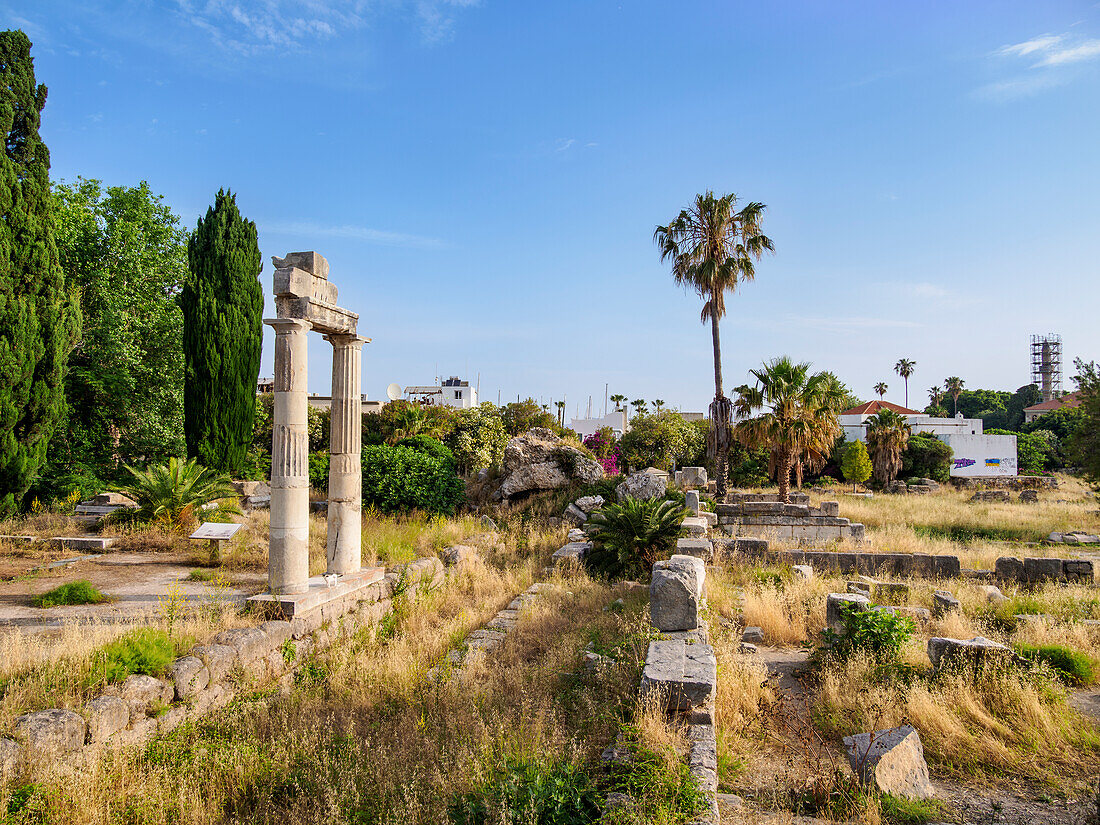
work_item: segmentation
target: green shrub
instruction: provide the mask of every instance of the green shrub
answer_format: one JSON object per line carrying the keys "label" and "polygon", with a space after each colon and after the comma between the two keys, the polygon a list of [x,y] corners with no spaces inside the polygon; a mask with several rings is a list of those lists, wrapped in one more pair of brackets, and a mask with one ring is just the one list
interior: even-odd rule
{"label": "green shrub", "polygon": [[103,647],[94,657],[89,684],[104,682],[109,683],[120,682],[130,675],[141,674],[155,676],[163,674],[176,658],[176,652],[174,644],[163,630],[152,628],[142,628],[128,633]]}
{"label": "green shrub", "polygon": [[[624,793],[633,798],[636,816],[625,822],[650,822],[670,823],[691,821],[706,808],[707,798],[691,774],[688,766],[683,760],[673,759],[637,744],[637,734],[630,727],[624,730],[631,754],[630,760],[613,762],[609,767],[608,787],[610,791]],[[602,821],[621,822],[613,817]]]}
{"label": "green shrub", "polygon": [[1046,645],[1038,646],[1026,644],[1015,644],[1014,649],[1023,658],[1044,663],[1052,669],[1061,680],[1069,684],[1086,686],[1096,683],[1097,662],[1083,652],[1062,645]]}
{"label": "green shrub", "polygon": [[915,624],[910,618],[898,616],[884,610],[856,610],[846,603],[842,608],[843,629],[839,634],[828,628],[824,631],[824,648],[821,653],[838,658],[845,659],[858,652],[867,653],[880,663],[896,660],[901,649],[916,629]]}
{"label": "green shrub", "polygon": [[418,434],[397,441],[395,446],[410,448],[426,454],[442,461],[453,467],[455,463],[454,455],[450,449],[439,440],[430,436]]}
{"label": "green shrub", "polygon": [[887,794],[883,794],[880,799],[881,811],[887,821],[899,825],[923,825],[940,819],[944,813],[942,804],[936,800],[916,800]]}
{"label": "green shrub", "polygon": [[363,482],[363,502],[389,513],[412,509],[435,513],[450,514],[465,500],[465,485],[455,472],[453,466],[437,458],[407,447],[380,445],[363,448],[362,455]]}
{"label": "green shrub", "polygon": [[32,606],[43,608],[66,605],[75,605],[98,604],[109,600],[106,596],[86,580],[76,580],[53,589],[32,599]]}
{"label": "green shrub", "polygon": [[610,579],[630,579],[649,580],[654,561],[671,554],[682,531],[682,522],[689,512],[675,502],[661,499],[643,500],[627,497],[623,504],[608,504],[593,513],[586,525],[586,532],[593,545],[583,562],[591,574]]}
{"label": "green shrub", "polygon": [[595,787],[583,769],[568,763],[508,758],[477,790],[455,797],[448,807],[448,814],[455,825],[491,825],[495,823],[536,823],[540,825],[587,825],[599,820],[600,808]]}
{"label": "green shrub", "polygon": [[910,436],[906,449],[902,456],[902,476],[909,477],[931,478],[941,483],[949,482],[953,451],[946,443],[929,434],[918,433]]}
{"label": "green shrub", "polygon": [[323,491],[327,491],[328,487],[330,463],[330,455],[327,451],[310,453],[309,458],[309,477],[310,485],[314,490]]}

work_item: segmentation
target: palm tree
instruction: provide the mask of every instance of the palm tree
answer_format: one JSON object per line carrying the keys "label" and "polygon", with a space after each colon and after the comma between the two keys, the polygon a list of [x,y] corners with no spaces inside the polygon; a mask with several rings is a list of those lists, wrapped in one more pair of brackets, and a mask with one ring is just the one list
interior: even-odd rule
{"label": "palm tree", "polygon": [[932,405],[938,406],[943,396],[943,391],[939,386],[934,386],[928,389],[929,398]]}
{"label": "palm tree", "polygon": [[908,409],[908,379],[915,371],[916,362],[910,359],[902,358],[896,364],[894,368],[896,373],[905,380],[905,405]]}
{"label": "palm tree", "polygon": [[874,385],[873,389],[879,396],[881,400],[883,398],[889,386],[884,382],[880,381]]}
{"label": "palm tree", "polygon": [[647,410],[646,406],[647,402],[643,399],[636,399],[630,402],[631,406],[635,408],[635,415],[644,414]]}
{"label": "palm tree", "polygon": [[959,396],[963,390],[965,382],[960,378],[956,376],[945,378],[944,386],[947,393],[953,398],[954,406],[954,414],[957,414],[957,401]]}
{"label": "palm tree", "polygon": [[662,411],[661,410],[665,403],[663,399],[657,399],[653,401],[653,402],[658,414]]}
{"label": "palm tree", "polygon": [[902,465],[902,454],[906,448],[910,434],[910,428],[904,416],[887,408],[868,418],[867,423],[867,443],[872,460],[874,478],[882,484],[887,484],[895,478]]}
{"label": "palm tree", "polygon": [[676,502],[661,499],[643,500],[627,496],[621,504],[608,504],[593,513],[584,528],[593,546],[584,559],[585,566],[590,572],[605,578],[645,580],[649,578],[654,562],[675,552],[676,541],[682,533],[682,521],[690,512]]}
{"label": "palm tree", "polygon": [[[130,515],[137,521],[162,523],[168,530],[177,530],[193,522],[195,511],[203,505],[222,499],[230,499],[235,502],[237,494],[228,477],[198,464],[195,458],[185,461],[171,457],[166,465],[151,465],[142,471],[130,466],[124,467],[132,477],[132,482],[117,489],[136,502],[139,507]],[[241,513],[235,503],[223,503],[218,508],[218,514]]]}
{"label": "palm tree", "polygon": [[555,405],[558,411],[558,418],[559,426],[564,427],[564,414],[566,403],[563,401],[556,401]]}
{"label": "palm tree", "polygon": [[[841,430],[837,415],[843,406],[845,398],[842,388],[832,375],[825,373],[810,374],[810,363],[796,363],[784,356],[765,363],[762,369],[750,371],[756,382],[755,386],[743,385],[737,388],[738,396],[733,403],[739,420],[734,429],[736,437],[748,447],[766,447],[771,451],[776,465],[780,500],[789,503],[790,477],[793,463],[804,458],[815,460],[830,450]],[[752,413],[759,410],[761,414],[751,418]]]}
{"label": "palm tree", "polygon": [[610,395],[610,400],[615,403],[616,407],[616,411],[620,411],[623,409],[622,402],[626,401],[626,396],[621,394]]}
{"label": "palm tree", "polygon": [[717,466],[717,500],[722,501],[726,495],[728,454],[732,437],[731,424],[733,405],[724,394],[721,361],[719,321],[725,313],[724,293],[735,291],[738,283],[754,278],[755,264],[766,252],[774,251],[774,244],[760,229],[766,206],[752,201],[737,211],[737,197],[731,193],[717,198],[711,190],[696,196],[694,203],[666,226],[656,226],[653,240],[659,245],[661,262],[671,259],[674,278],[678,284],[694,289],[704,300],[700,318],[703,323],[710,321],[714,362],[715,396],[708,412],[711,425],[708,435],[708,451],[715,457]]}

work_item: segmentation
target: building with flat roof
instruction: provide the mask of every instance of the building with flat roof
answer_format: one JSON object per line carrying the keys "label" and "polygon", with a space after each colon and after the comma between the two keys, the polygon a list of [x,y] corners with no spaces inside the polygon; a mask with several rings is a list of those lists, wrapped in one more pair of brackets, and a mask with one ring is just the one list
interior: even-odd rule
{"label": "building with flat roof", "polygon": [[405,399],[426,406],[447,406],[464,409],[478,406],[478,396],[476,387],[472,387],[468,381],[452,376],[437,386],[408,386],[404,388]]}

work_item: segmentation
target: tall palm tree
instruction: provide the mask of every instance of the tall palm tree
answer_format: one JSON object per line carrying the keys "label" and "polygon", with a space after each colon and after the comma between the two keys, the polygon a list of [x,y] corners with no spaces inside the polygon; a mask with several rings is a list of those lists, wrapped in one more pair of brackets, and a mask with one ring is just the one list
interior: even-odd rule
{"label": "tall palm tree", "polygon": [[610,395],[610,399],[616,406],[616,411],[620,411],[623,409],[622,402],[626,401],[626,396],[621,394]]}
{"label": "tall palm tree", "polygon": [[639,415],[647,412],[646,401],[643,399],[636,399],[630,402],[631,406],[635,408],[635,415]]}
{"label": "tall palm tree", "polygon": [[558,411],[558,418],[559,426],[564,427],[564,414],[566,403],[563,401],[556,401],[555,405]]}
{"label": "tall palm tree", "polygon": [[959,396],[963,390],[965,382],[960,378],[956,376],[945,378],[944,386],[947,393],[953,398],[954,406],[954,414],[957,414],[957,401]]}
{"label": "tall palm tree", "polygon": [[908,379],[915,371],[916,362],[910,359],[902,358],[896,364],[894,368],[896,373],[905,380],[905,405],[908,409]]}
{"label": "tall palm tree", "polygon": [[[796,363],[784,356],[765,363],[763,368],[750,373],[756,380],[755,386],[743,385],[736,389],[738,396],[733,403],[738,419],[734,432],[739,441],[750,447],[766,447],[771,451],[777,468],[780,501],[789,502],[790,476],[793,463],[804,458],[815,460],[830,449],[841,431],[837,415],[843,407],[845,395],[839,383],[828,373],[810,374],[810,363]],[[760,414],[750,418],[758,410]]]}
{"label": "tall palm tree", "polygon": [[910,428],[904,416],[888,409],[884,409],[867,419],[867,443],[872,461],[874,478],[882,484],[887,484],[895,478],[902,465],[902,455],[909,441]]}
{"label": "tall palm tree", "polygon": [[694,202],[667,225],[655,227],[654,240],[659,247],[661,262],[671,259],[674,278],[678,284],[694,289],[704,300],[700,321],[711,324],[715,386],[715,397],[708,411],[711,425],[708,437],[708,449],[715,458],[717,467],[717,497],[720,502],[726,495],[728,454],[732,438],[732,402],[724,395],[719,330],[719,320],[725,313],[725,293],[734,292],[739,282],[754,279],[755,263],[767,252],[774,251],[773,241],[762,233],[761,226],[765,205],[751,201],[738,211],[736,195],[730,193],[717,198],[711,190],[696,196]]}
{"label": "tall palm tree", "polygon": [[932,405],[939,405],[945,391],[938,386],[934,386],[928,389],[928,395]]}
{"label": "tall palm tree", "polygon": [[884,382],[880,381],[874,385],[873,389],[879,396],[881,400],[883,398],[889,386]]}
{"label": "tall palm tree", "polygon": [[665,403],[663,399],[657,399],[652,402],[656,409],[657,413],[660,413]]}

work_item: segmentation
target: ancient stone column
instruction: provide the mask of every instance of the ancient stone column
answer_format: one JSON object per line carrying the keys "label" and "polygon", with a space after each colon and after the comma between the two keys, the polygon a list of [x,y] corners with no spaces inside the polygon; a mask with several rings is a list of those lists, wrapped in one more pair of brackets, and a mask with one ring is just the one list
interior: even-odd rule
{"label": "ancient stone column", "polygon": [[361,564],[361,511],[362,489],[361,448],[362,407],[361,402],[361,349],[366,340],[355,334],[331,334],[323,337],[333,345],[330,434],[330,462],[328,502],[327,574],[347,575],[359,571]]}
{"label": "ancient stone column", "polygon": [[308,549],[309,515],[309,471],[307,376],[307,342],[311,323],[303,319],[265,319],[276,331],[274,367],[275,372],[269,544],[269,589],[272,594],[285,595],[305,593],[308,589],[309,568]]}

